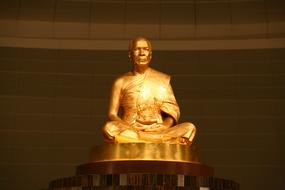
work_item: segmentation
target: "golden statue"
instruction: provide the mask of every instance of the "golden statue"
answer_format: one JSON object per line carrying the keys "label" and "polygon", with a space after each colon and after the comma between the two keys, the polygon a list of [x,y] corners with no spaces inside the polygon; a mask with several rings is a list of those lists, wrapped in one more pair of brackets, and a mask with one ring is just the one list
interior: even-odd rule
{"label": "golden statue", "polygon": [[170,82],[170,76],[155,70],[149,67],[152,56],[152,49],[150,41],[142,37],[139,37],[130,41],[129,48],[129,57],[133,65],[133,70],[121,76],[115,80],[111,92],[110,105],[108,114],[110,121],[106,123],[103,129],[104,135],[107,141],[113,143],[159,143],[182,144],[191,144],[195,135],[196,129],[192,123],[184,123],[178,124],[180,113]]}

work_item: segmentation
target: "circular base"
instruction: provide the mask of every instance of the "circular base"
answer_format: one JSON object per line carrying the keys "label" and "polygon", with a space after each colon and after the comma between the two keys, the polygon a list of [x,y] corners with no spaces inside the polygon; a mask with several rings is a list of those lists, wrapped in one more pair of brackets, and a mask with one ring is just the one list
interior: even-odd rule
{"label": "circular base", "polygon": [[131,160],[126,161],[116,161],[96,162],[88,163],[77,166],[76,173],[77,175],[94,174],[111,174],[134,173],[149,173],[170,174],[179,174],[183,175],[202,176],[213,176],[214,173],[212,168],[208,166],[199,163],[166,161],[159,161]]}
{"label": "circular base", "polygon": [[94,147],[91,152],[91,162],[111,161],[136,160],[165,161],[186,162],[199,163],[199,159],[195,149],[192,146],[175,144],[159,143],[120,143],[118,144],[106,144]]}
{"label": "circular base", "polygon": [[193,147],[185,145],[160,143],[121,143],[117,144],[106,144],[94,147],[91,152],[91,162],[89,163],[83,164],[77,167],[76,174],[80,175],[85,174],[110,174],[133,173],[150,173],[171,174],[175,174],[199,176],[212,176],[214,172],[212,168],[202,164],[199,162],[198,155]]}

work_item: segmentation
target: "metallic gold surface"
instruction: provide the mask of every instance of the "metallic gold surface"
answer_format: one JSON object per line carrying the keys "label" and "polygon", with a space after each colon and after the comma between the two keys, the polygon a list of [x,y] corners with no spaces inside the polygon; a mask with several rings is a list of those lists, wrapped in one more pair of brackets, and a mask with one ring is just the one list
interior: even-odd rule
{"label": "metallic gold surface", "polygon": [[163,161],[187,162],[200,163],[197,152],[195,151],[193,147],[184,145],[177,144],[159,143],[119,143],[117,144],[106,144],[99,146],[94,147],[91,152],[90,158],[91,162],[114,161],[119,161],[128,160],[126,161],[135,160],[140,160]]}
{"label": "metallic gold surface", "polygon": [[170,82],[170,76],[155,70],[149,67],[152,56],[152,49],[150,41],[142,37],[138,37],[130,42],[129,49],[129,55],[130,59],[133,64],[133,70],[116,79],[113,85],[111,93],[109,112],[108,113],[110,121],[106,123],[103,129],[104,134],[108,142],[117,143],[141,143],[145,142],[179,144],[191,144],[194,138],[196,131],[195,126],[189,122],[178,124],[180,113],[179,107],[176,101]]}

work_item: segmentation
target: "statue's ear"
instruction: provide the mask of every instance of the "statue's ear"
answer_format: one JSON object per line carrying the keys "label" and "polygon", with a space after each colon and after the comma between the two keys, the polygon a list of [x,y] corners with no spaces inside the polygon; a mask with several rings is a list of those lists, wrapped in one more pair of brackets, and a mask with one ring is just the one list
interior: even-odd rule
{"label": "statue's ear", "polygon": [[152,58],[152,51],[150,51],[150,58]]}
{"label": "statue's ear", "polygon": [[131,61],[132,59],[132,52],[130,50],[128,56]]}

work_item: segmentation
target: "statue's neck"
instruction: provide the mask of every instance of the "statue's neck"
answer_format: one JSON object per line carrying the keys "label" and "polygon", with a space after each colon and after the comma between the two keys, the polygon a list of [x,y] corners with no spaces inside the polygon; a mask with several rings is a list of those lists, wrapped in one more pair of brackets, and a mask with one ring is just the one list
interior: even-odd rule
{"label": "statue's neck", "polygon": [[142,67],[144,66],[139,66],[141,67],[135,67],[134,69],[134,73],[137,74],[145,74],[149,68],[148,66]]}

